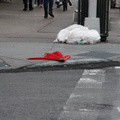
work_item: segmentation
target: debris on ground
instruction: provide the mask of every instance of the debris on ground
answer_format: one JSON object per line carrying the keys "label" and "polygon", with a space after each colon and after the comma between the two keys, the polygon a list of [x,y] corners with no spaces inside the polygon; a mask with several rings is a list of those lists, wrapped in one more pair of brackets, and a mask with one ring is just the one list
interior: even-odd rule
{"label": "debris on ground", "polygon": [[44,57],[39,57],[29,58],[26,59],[30,60],[53,60],[63,62],[72,57],[69,55],[64,56],[61,52],[57,51],[56,51],[52,53],[45,53]]}
{"label": "debris on ground", "polygon": [[98,42],[100,42],[101,37],[100,36],[98,32],[96,30],[92,29],[91,30],[84,26],[76,24],[72,24],[74,25],[69,25],[71,26],[64,28],[66,29],[59,30],[61,31],[57,34],[57,38],[53,41],[55,42],[64,43],[81,44],[94,44]]}

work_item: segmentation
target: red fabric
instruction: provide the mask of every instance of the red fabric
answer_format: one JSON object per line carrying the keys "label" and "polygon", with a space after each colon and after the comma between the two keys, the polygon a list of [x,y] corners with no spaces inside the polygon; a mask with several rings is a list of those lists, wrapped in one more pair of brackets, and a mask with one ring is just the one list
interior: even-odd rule
{"label": "red fabric", "polygon": [[45,53],[44,57],[40,57],[30,58],[26,58],[29,60],[52,60],[61,61],[65,61],[71,57],[70,55],[63,56],[63,54],[61,52],[57,51],[56,52],[50,53]]}

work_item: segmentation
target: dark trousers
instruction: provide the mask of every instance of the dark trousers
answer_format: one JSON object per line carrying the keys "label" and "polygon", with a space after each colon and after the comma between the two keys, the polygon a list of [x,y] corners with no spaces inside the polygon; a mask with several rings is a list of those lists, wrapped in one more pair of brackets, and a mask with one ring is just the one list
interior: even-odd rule
{"label": "dark trousers", "polygon": [[38,0],[38,4],[37,2],[38,6],[39,4],[43,4],[43,0]]}
{"label": "dark trousers", "polygon": [[27,9],[28,7],[28,1],[29,1],[29,9],[30,9],[34,8],[32,6],[32,0],[28,0],[23,0],[24,5],[24,9]]}
{"label": "dark trousers", "polygon": [[63,3],[63,11],[66,11],[67,9],[67,4],[68,0],[64,0],[62,1]]}
{"label": "dark trousers", "polygon": [[53,10],[53,4],[54,0],[44,0],[44,9],[45,15],[48,15],[48,12],[52,14]]}

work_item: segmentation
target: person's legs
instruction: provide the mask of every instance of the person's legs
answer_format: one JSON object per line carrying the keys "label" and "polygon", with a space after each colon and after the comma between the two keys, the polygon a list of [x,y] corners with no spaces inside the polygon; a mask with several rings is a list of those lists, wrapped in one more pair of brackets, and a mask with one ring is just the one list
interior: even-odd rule
{"label": "person's legs", "polygon": [[24,7],[23,11],[27,11],[27,6],[28,0],[23,0]]}
{"label": "person's legs", "polygon": [[33,0],[29,0],[29,10],[33,10],[32,1]]}
{"label": "person's legs", "polygon": [[43,6],[43,0],[40,0],[39,2],[41,9]]}
{"label": "person's legs", "polygon": [[67,9],[67,0],[63,0],[63,11],[66,11]]}
{"label": "person's legs", "polygon": [[53,12],[53,4],[54,0],[49,0],[49,15],[52,17],[54,17]]}
{"label": "person's legs", "polygon": [[44,18],[47,18],[48,16],[48,0],[44,0]]}
{"label": "person's legs", "polygon": [[43,0],[40,0],[40,4],[43,4]]}
{"label": "person's legs", "polygon": [[37,4],[39,7],[40,1],[40,0],[37,0]]}

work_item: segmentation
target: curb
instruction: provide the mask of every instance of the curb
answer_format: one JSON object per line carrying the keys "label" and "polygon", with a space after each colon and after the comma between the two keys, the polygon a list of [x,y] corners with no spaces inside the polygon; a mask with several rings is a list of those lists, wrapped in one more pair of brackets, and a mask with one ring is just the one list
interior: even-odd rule
{"label": "curb", "polygon": [[46,61],[42,63],[32,64],[22,66],[18,67],[12,67],[8,65],[7,66],[7,62],[6,65],[3,61],[0,63],[3,64],[4,63],[4,64],[5,65],[0,67],[0,72],[3,72],[1,71],[5,72],[10,71],[8,72],[13,71],[23,70],[24,72],[24,70],[33,69],[47,68],[60,67],[64,67],[76,65],[83,65],[93,63],[108,62],[109,62],[109,60],[101,59],[95,59],[89,58],[91,59],[76,59],[68,60],[64,62],[54,61],[47,61],[46,63]]}
{"label": "curb", "polygon": [[40,64],[41,63],[39,63],[32,65],[26,66],[26,68],[30,68],[43,67],[51,67],[60,66],[58,67],[63,66],[74,65],[85,64],[92,63],[105,62],[109,62],[109,60],[101,59],[94,59],[90,58],[92,59],[82,59],[68,60],[64,62],[52,61],[45,62]]}
{"label": "curb", "polygon": [[14,68],[9,67],[11,66],[7,67],[6,67],[3,68],[3,66],[1,70],[0,68],[0,73],[6,73],[21,72],[27,72],[42,71],[50,71],[59,70],[80,69],[94,69],[108,67],[116,66],[120,66],[120,62],[118,61],[109,60],[103,59],[99,59],[90,58],[86,59],[78,59],[68,60],[64,62],[52,61],[46,61],[48,62],[34,64],[26,65],[20,67]]}

